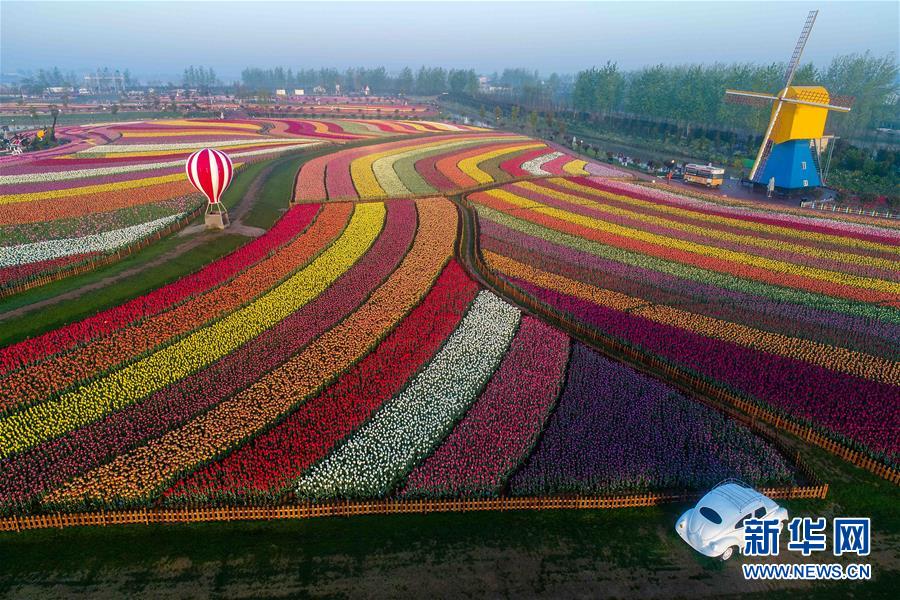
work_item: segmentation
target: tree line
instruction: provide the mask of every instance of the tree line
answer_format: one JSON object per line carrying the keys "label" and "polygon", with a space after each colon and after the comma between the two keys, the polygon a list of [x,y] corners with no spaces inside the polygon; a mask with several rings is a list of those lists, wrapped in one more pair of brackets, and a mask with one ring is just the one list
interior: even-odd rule
{"label": "tree line", "polygon": [[449,91],[473,94],[478,90],[478,79],[474,69],[445,69],[441,67],[423,67],[417,70],[407,67],[392,75],[384,67],[368,68],[363,67],[349,68],[343,71],[332,68],[311,69],[271,68],[245,68],[241,74],[241,86],[250,90],[267,89],[303,89],[308,93],[318,86],[332,94],[339,85],[342,92],[361,92],[367,87],[375,94],[407,94],[434,95]]}
{"label": "tree line", "polygon": [[[724,91],[728,88],[775,93],[782,87],[786,65],[781,63],[766,65],[748,64],[726,64],[672,66],[658,65],[631,72],[622,72],[614,62],[578,72],[571,95],[571,106],[575,111],[602,115],[621,112],[689,123],[718,124],[726,128],[760,131],[769,118],[769,111],[725,102]],[[830,129],[840,135],[857,135],[874,126],[900,124],[900,105],[897,101],[898,66],[895,54],[879,57],[867,53],[836,56],[827,67],[820,69],[811,64],[803,64],[795,75],[794,85],[823,85],[833,94],[854,96],[855,101],[852,112],[829,120]]]}

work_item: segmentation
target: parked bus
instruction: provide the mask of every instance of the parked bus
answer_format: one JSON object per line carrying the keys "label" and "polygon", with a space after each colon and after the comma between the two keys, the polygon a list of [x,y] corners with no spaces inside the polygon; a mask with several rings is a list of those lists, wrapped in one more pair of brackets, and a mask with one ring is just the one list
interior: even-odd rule
{"label": "parked bus", "polygon": [[725,169],[709,165],[687,164],[684,168],[684,173],[683,178],[685,182],[693,183],[710,187],[717,188],[723,184]]}

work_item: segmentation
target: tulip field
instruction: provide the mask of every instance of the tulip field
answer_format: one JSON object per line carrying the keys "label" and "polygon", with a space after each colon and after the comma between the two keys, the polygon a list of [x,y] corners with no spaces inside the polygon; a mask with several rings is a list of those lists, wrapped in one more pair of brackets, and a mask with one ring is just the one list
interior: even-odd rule
{"label": "tulip field", "polygon": [[[182,163],[197,148],[214,147],[263,180],[268,172],[250,162],[314,148],[295,163],[280,159],[283,202],[273,225],[168,280],[18,337],[0,351],[0,516],[101,509],[260,506],[352,500],[584,496],[702,490],[732,476],[760,486],[801,486],[811,476],[771,436],[689,396],[658,375],[651,377],[587,345],[584,326],[823,433],[888,465],[898,464],[900,370],[900,228],[860,217],[844,218],[674,193],[526,135],[421,120],[311,119],[298,118],[148,121],[67,128],[69,144],[0,161],[0,286],[118,251],[183,223],[204,203],[188,184]],[[525,296],[473,271],[470,231],[484,265]]]}
{"label": "tulip field", "polygon": [[[467,196],[478,213],[481,251],[487,266],[555,313],[596,330],[819,431],[888,464],[897,465],[900,448],[900,264],[900,229],[883,222],[830,218],[689,198],[643,185],[595,177],[563,177],[517,182]],[[513,490],[590,490],[609,483],[590,469],[606,460],[606,448],[596,447],[582,459],[552,445],[550,431],[557,431],[566,443],[592,433],[588,407],[577,405],[567,413],[565,393],[537,452],[511,482]],[[614,366],[585,359],[584,377],[594,370],[598,378]],[[563,454],[569,456],[564,470],[553,463]],[[670,426],[686,418],[686,414],[666,418]],[[627,485],[631,476],[626,468],[620,481]],[[664,442],[649,451],[666,452]],[[633,473],[648,472],[635,466]]]}
{"label": "tulip field", "polygon": [[204,202],[183,176],[185,158],[198,148],[213,147],[228,153],[237,167],[288,152],[297,152],[327,143],[344,143],[375,138],[468,131],[473,128],[426,121],[273,119],[261,121],[241,120],[180,120],[114,124],[95,128],[86,127],[68,128],[58,134],[73,142],[54,149],[16,157],[0,157],[0,289],[12,287],[39,276],[84,263],[128,247],[167,227],[184,224]]}
{"label": "tulip field", "polygon": [[[765,441],[710,408],[692,402],[666,386],[604,359],[475,283],[454,258],[458,216],[456,206],[440,197],[380,202],[297,204],[263,235],[192,274],[114,308],[0,349],[0,511],[8,513],[93,507],[215,504],[309,499],[407,497],[478,497],[525,493],[552,494],[577,489],[599,492],[699,487],[733,475],[769,485],[794,482],[794,469]],[[580,419],[594,434],[618,441],[591,465],[592,479],[554,464],[553,453],[561,450],[589,462],[582,438],[557,433],[571,426],[571,411],[587,411],[594,420]],[[611,418],[623,412],[623,401],[637,403],[655,419],[678,420],[678,429],[647,435],[657,421]],[[600,397],[584,383],[597,380],[607,387]]]}
{"label": "tulip field", "polygon": [[318,202],[329,200],[379,199],[436,194],[452,194],[467,189],[514,179],[544,177],[555,175],[624,175],[609,167],[577,158],[567,153],[556,150],[544,142],[520,135],[490,132],[439,136],[392,142],[361,148],[347,149],[308,161],[302,168],[297,179],[295,200],[302,202]]}

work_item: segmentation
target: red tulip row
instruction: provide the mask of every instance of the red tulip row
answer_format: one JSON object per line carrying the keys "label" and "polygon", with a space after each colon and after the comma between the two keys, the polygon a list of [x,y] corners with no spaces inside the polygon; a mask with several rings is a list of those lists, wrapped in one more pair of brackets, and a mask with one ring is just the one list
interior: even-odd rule
{"label": "red tulip row", "polygon": [[366,254],[319,297],[234,352],[201,371],[159,391],[145,400],[72,432],[0,463],[0,504],[20,502],[43,493],[147,441],[179,427],[198,415],[249,386],[299,352],[308,344],[351,312],[394,270],[406,253],[415,232],[416,212],[412,202],[390,204],[384,231]]}
{"label": "red tulip row", "polygon": [[220,285],[266,257],[301,234],[316,216],[320,205],[304,205],[292,209],[267,233],[228,255],[211,263],[195,273],[123,304],[41,335],[0,349],[0,374],[5,374],[112,332],[130,323],[161,313],[186,300]]}
{"label": "red tulip row", "polygon": [[204,293],[196,295],[170,310],[154,315],[73,349],[9,374],[0,381],[0,411],[35,402],[98,376],[119,364],[125,363],[159,346],[166,345],[209,322],[228,314],[269,290],[305,264],[339,235],[347,223],[352,207],[342,204],[333,210],[326,210],[306,232],[275,253],[244,271],[228,282]]}
{"label": "red tulip row", "polygon": [[209,465],[176,483],[165,495],[172,500],[202,497],[208,499],[221,495],[279,494],[308,467],[323,457],[339,442],[354,431],[386,401],[398,393],[404,385],[437,351],[456,326],[478,289],[456,261],[451,261],[445,268],[423,301],[367,356],[321,394],[305,403],[279,425],[221,461]]}

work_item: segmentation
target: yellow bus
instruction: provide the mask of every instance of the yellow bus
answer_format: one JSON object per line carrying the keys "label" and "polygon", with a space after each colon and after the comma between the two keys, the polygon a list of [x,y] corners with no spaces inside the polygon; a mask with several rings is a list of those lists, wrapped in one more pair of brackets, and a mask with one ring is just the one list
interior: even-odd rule
{"label": "yellow bus", "polygon": [[716,188],[722,185],[725,171],[724,168],[714,167],[710,165],[687,164],[684,168],[684,175],[683,177],[685,182],[703,185],[707,187]]}

